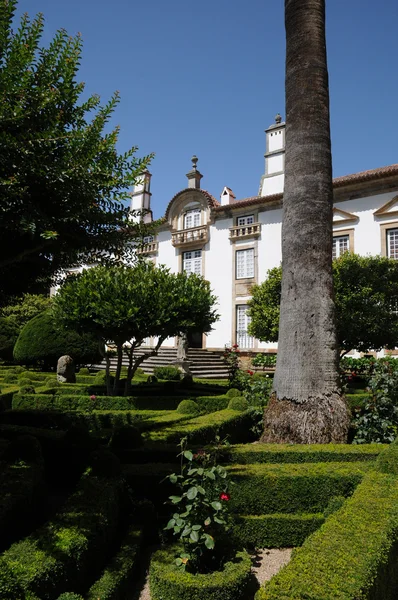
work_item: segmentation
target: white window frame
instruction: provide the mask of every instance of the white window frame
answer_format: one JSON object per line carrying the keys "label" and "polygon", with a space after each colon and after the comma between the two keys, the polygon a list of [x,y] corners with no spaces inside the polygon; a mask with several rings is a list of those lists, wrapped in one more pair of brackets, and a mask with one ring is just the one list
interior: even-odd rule
{"label": "white window frame", "polygon": [[242,227],[250,225],[253,225],[255,221],[254,220],[254,214],[250,214],[252,215],[244,215],[246,216],[237,217],[237,226]]}
{"label": "white window frame", "polygon": [[188,229],[196,227],[199,227],[201,224],[201,209],[192,209],[187,211],[186,211],[184,215],[184,220],[183,227],[184,229]]}
{"label": "white window frame", "polygon": [[250,323],[251,319],[247,313],[249,307],[246,305],[236,305],[236,342],[241,349],[250,349],[254,347],[254,338],[248,334],[247,330]]}
{"label": "white window frame", "polygon": [[254,278],[255,274],[255,263],[254,248],[247,248],[249,249],[236,250],[235,258],[236,270],[236,280],[243,279]]}
{"label": "white window frame", "polygon": [[182,268],[183,272],[185,272],[189,274],[194,273],[198,275],[202,275],[202,250],[192,250],[183,252],[182,259]]}
{"label": "white window frame", "polygon": [[350,252],[350,238],[348,234],[344,234],[340,236],[337,235],[333,236],[332,257],[334,259],[341,257],[345,252]]}
{"label": "white window frame", "polygon": [[392,228],[386,230],[386,243],[387,257],[396,260],[398,259],[398,228]]}

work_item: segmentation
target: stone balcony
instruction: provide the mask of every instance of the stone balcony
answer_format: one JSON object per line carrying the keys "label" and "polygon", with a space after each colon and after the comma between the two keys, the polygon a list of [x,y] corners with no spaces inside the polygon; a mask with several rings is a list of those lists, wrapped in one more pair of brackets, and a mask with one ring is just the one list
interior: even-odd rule
{"label": "stone balcony", "polygon": [[136,250],[137,254],[141,256],[147,256],[157,254],[158,250],[158,242],[154,241],[149,243],[142,246]]}
{"label": "stone balcony", "polygon": [[234,241],[238,239],[253,238],[259,237],[261,234],[261,223],[253,223],[249,225],[237,226],[230,228],[230,240]]}
{"label": "stone balcony", "polygon": [[199,243],[204,244],[208,242],[209,238],[209,230],[207,225],[202,225],[204,226],[194,227],[187,229],[180,230],[172,233],[172,243],[174,247],[186,247],[193,246]]}

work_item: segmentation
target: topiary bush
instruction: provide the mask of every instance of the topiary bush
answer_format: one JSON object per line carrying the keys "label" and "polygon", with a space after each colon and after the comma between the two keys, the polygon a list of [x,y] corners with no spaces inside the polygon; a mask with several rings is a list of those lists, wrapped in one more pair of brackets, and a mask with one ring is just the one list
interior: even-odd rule
{"label": "topiary bush", "polygon": [[17,376],[15,373],[9,372],[4,376],[3,381],[5,383],[17,383]]}
{"label": "topiary bush", "polygon": [[170,381],[179,381],[181,378],[181,373],[177,367],[171,366],[163,366],[155,367],[154,371],[154,375],[159,379]]}
{"label": "topiary bush", "polygon": [[142,436],[140,432],[136,427],[128,425],[123,425],[123,426],[115,428],[112,434],[109,444],[109,448],[116,450],[121,450],[134,449],[143,446],[143,440]]}
{"label": "topiary bush", "polygon": [[30,385],[22,385],[20,388],[20,393],[25,394],[35,394],[35,390],[34,386]]}
{"label": "topiary bush", "polygon": [[179,404],[176,410],[180,413],[185,414],[189,414],[196,415],[200,413],[200,408],[198,404],[194,401],[192,400],[184,400],[179,403]]}
{"label": "topiary bush", "polygon": [[25,386],[31,386],[32,384],[32,380],[26,377],[21,377],[19,378],[18,379],[18,384],[20,387]]}
{"label": "topiary bush", "polygon": [[59,357],[63,355],[70,355],[74,360],[76,365],[99,362],[102,360],[98,340],[90,334],[80,334],[76,332],[63,329],[56,325],[50,312],[45,312],[28,322],[20,333],[14,348],[14,359],[18,362],[28,365],[38,365],[46,369],[55,369]]}
{"label": "topiary bush", "polygon": [[245,398],[241,397],[235,397],[230,400],[228,405],[228,409],[232,410],[243,411],[247,410],[249,408],[249,404],[247,400]]}
{"label": "topiary bush", "polygon": [[79,373],[79,375],[90,375],[90,372],[88,368],[82,367],[84,368],[80,368]]}
{"label": "topiary bush", "polygon": [[242,396],[242,391],[235,388],[230,388],[226,393],[227,396],[231,398],[238,397]]}

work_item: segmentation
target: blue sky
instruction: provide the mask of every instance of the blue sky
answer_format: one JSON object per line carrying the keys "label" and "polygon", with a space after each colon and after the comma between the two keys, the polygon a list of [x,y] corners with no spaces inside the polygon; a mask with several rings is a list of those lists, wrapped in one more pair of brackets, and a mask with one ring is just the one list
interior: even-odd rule
{"label": "blue sky", "polygon": [[[121,126],[119,150],[123,151],[134,145],[139,147],[139,155],[155,152],[156,156],[150,168],[152,175],[152,206],[155,218],[162,216],[169,201],[177,192],[186,187],[186,174],[191,166],[190,158],[195,153],[199,158],[198,168],[203,173],[202,186],[218,199],[224,185],[231,187],[238,199],[257,194],[261,176],[264,172],[265,128],[271,124],[278,110],[284,117],[284,67],[285,39],[282,0],[205,0],[189,3],[184,0],[112,0],[19,0],[18,14],[44,12],[46,23],[42,45],[47,45],[58,28],[65,28],[70,34],[83,33],[84,47],[79,79],[86,82],[86,93],[99,93],[104,104],[115,90],[120,90],[121,98],[113,123]],[[398,104],[398,37],[396,33],[398,6],[395,0],[327,0],[327,36],[331,107],[331,122],[334,176],[339,176],[398,162],[397,150],[398,130],[397,108]]]}

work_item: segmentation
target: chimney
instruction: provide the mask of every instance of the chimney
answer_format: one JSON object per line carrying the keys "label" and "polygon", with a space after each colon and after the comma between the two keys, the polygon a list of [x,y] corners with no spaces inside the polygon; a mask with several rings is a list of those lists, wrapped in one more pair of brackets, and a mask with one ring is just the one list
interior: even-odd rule
{"label": "chimney", "polygon": [[199,189],[200,189],[200,182],[202,177],[203,177],[201,173],[198,171],[196,166],[198,161],[198,158],[194,155],[191,160],[193,165],[191,171],[187,173],[188,183],[188,188]]}
{"label": "chimney", "polygon": [[130,219],[135,222],[141,222],[148,223],[152,222],[151,199],[150,185],[151,181],[151,174],[147,169],[140,177],[135,184],[133,194],[132,192],[130,211],[143,211],[144,214],[134,216],[133,214]]}
{"label": "chimney", "polygon": [[220,201],[221,201],[221,205],[225,205],[232,204],[236,199],[236,198],[233,192],[229,187],[225,186],[222,191]]}
{"label": "chimney", "polygon": [[261,179],[259,193],[260,196],[265,196],[283,192],[284,186],[285,145],[285,128],[286,124],[282,120],[282,116],[278,113],[275,117],[275,122],[265,131],[266,136],[265,171]]}

